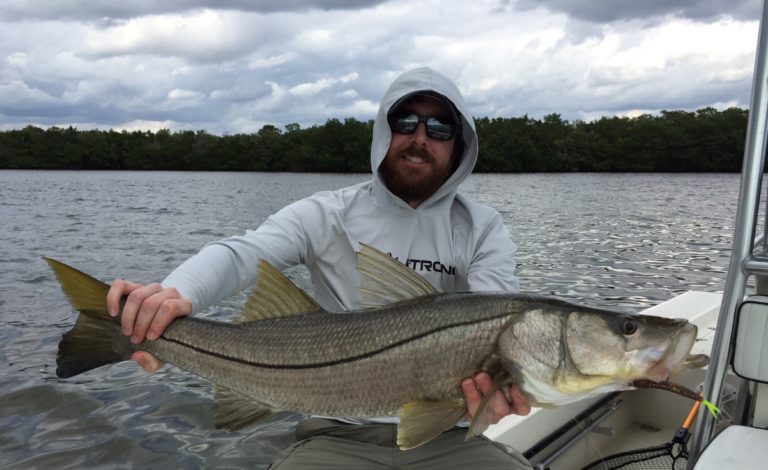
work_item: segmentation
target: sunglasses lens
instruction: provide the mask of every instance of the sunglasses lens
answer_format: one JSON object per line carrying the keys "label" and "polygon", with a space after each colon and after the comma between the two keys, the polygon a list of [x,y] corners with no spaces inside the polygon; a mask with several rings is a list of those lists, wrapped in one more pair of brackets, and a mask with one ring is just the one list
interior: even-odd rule
{"label": "sunglasses lens", "polygon": [[403,116],[395,116],[392,123],[392,130],[398,133],[407,134],[413,133],[416,129],[419,123],[419,116],[415,114],[410,114]]}
{"label": "sunglasses lens", "polygon": [[448,140],[454,137],[455,129],[454,125],[440,118],[434,117],[429,117],[426,122],[427,133],[429,137],[440,140]]}
{"label": "sunglasses lens", "polygon": [[396,115],[390,118],[390,126],[392,131],[401,134],[412,134],[417,129],[418,125],[422,120],[425,122],[427,135],[431,138],[439,140],[449,140],[455,136],[455,125],[451,123],[448,119],[437,117],[428,117],[422,118],[418,115],[414,113],[404,115]]}

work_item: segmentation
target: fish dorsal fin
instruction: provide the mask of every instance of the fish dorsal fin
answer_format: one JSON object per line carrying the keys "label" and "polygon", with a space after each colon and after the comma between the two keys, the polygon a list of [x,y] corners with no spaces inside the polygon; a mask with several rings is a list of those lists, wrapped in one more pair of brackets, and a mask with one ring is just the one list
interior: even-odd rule
{"label": "fish dorsal fin", "polygon": [[248,299],[243,310],[240,320],[245,322],[277,317],[297,316],[321,311],[319,304],[277,269],[265,260],[259,260],[259,276],[257,284]]}
{"label": "fish dorsal fin", "polygon": [[94,314],[108,318],[107,313],[106,297],[110,287],[109,285],[66,264],[50,258],[43,257],[53,270],[60,283],[62,290],[65,294],[74,308],[80,312],[93,315]]}
{"label": "fish dorsal fin", "polygon": [[272,411],[265,405],[229,389],[218,386],[215,386],[215,393],[216,399],[219,405],[219,410],[215,418],[215,423],[217,428],[225,429],[231,431],[235,431],[243,428],[261,420],[271,415]]}
{"label": "fish dorsal fin", "polygon": [[466,407],[463,400],[450,400],[438,401],[418,400],[404,404],[399,411],[400,422],[398,426],[397,443],[400,449],[405,450],[412,449],[426,443],[443,432],[453,427],[466,413]]}
{"label": "fish dorsal fin", "polygon": [[425,295],[437,293],[436,289],[427,281],[417,273],[392,257],[373,247],[365,244],[361,244],[361,249],[357,254],[357,268],[360,278],[359,290],[362,308],[378,307],[400,301]]}

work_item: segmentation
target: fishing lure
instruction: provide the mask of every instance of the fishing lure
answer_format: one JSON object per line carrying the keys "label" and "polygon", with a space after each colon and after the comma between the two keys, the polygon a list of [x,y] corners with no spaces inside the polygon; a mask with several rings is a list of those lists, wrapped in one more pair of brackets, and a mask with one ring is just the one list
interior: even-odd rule
{"label": "fishing lure", "polygon": [[632,382],[632,386],[639,388],[651,388],[667,390],[680,395],[700,402],[707,408],[709,412],[714,418],[718,417],[720,410],[715,404],[707,400],[697,393],[681,385],[666,381],[662,382],[656,382],[645,379],[640,379]]}

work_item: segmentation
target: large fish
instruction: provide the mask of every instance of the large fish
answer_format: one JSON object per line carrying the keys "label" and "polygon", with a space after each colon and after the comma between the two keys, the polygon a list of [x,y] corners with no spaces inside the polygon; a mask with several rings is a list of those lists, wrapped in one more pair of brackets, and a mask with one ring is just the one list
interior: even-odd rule
{"label": "large fish", "polygon": [[[439,293],[415,272],[377,250],[366,246],[357,254],[363,310],[341,314],[327,313],[310,297],[266,262],[260,262],[258,284],[245,306],[241,323],[227,323],[192,317],[176,319],[158,340],[134,345],[120,332],[119,319],[108,316],[105,301],[109,286],[56,260],[48,259],[73,307],[81,312],[74,327],[60,340],[56,374],[64,379],[113,362],[127,360],[134,351],[143,350],[214,383],[220,406],[216,424],[230,430],[253,423],[279,409],[315,415],[357,417],[399,416],[398,445],[403,449],[415,448],[455,425],[467,412],[459,383],[482,369],[489,372],[497,389],[518,383],[532,405],[555,406],[617,390],[631,389],[634,380],[664,381],[677,372],[706,364],[707,356],[688,356],[698,329],[687,321],[626,314],[584,307],[539,296],[498,293]],[[482,433],[490,423],[492,399],[483,401],[470,426],[467,438]]]}

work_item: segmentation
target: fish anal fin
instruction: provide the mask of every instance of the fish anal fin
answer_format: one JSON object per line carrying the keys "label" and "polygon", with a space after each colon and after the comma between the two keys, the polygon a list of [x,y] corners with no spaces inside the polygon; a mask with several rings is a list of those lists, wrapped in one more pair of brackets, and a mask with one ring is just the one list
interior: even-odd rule
{"label": "fish anal fin", "polygon": [[216,427],[230,431],[235,431],[246,427],[270,416],[274,412],[268,406],[227,388],[216,386],[215,389],[216,399],[219,404],[219,410],[216,416],[215,423]]}
{"label": "fish anal fin", "polygon": [[241,316],[240,321],[252,321],[276,317],[298,316],[320,311],[322,310],[318,303],[302,290],[276,268],[264,260],[260,260],[259,265],[258,282],[246,303]]}
{"label": "fish anal fin", "polygon": [[359,290],[362,308],[373,308],[425,295],[434,294],[438,292],[430,283],[417,273],[389,255],[369,245],[361,244],[361,249],[357,254],[357,270],[360,277]]}
{"label": "fish anal fin", "polygon": [[466,414],[466,407],[463,400],[452,399],[441,401],[431,401],[423,400],[410,402],[402,405],[399,411],[400,422],[398,428],[397,443],[400,449],[405,450],[411,449],[426,443],[452,427]]}

